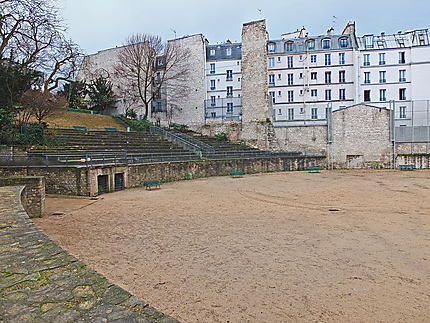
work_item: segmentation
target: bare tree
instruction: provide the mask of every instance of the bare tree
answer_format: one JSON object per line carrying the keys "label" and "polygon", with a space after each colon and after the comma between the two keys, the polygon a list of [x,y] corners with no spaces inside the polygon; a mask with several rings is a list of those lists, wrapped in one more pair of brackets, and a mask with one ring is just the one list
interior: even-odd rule
{"label": "bare tree", "polygon": [[0,59],[7,59],[21,64],[27,68],[37,70],[44,73],[46,77],[43,83],[44,90],[51,90],[57,87],[61,81],[69,81],[73,79],[83,56],[79,47],[70,40],[65,37],[65,29],[60,20],[55,0],[0,0]]}
{"label": "bare tree", "polygon": [[148,118],[150,105],[153,100],[159,98],[163,92],[169,94],[169,84],[176,80],[178,84],[185,84],[189,69],[186,63],[188,61],[189,51],[181,47],[175,42],[163,42],[160,37],[146,34],[136,34],[129,37],[118,55],[118,63],[115,67],[115,76],[122,79],[123,86],[129,87],[144,107],[144,119]]}
{"label": "bare tree", "polygon": [[66,99],[61,95],[55,95],[47,91],[43,92],[35,90],[27,90],[22,96],[20,101],[21,103],[21,110],[22,116],[27,119],[22,121],[28,121],[30,116],[35,118],[39,124],[43,122],[48,117],[54,113],[57,109],[66,105]]}

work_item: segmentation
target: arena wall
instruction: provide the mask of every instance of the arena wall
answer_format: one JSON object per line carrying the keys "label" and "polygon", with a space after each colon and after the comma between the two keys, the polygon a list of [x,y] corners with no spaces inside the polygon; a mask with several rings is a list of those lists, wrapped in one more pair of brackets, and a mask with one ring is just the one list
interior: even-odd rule
{"label": "arena wall", "polygon": [[376,162],[381,163],[385,168],[389,168],[392,155],[392,146],[390,138],[390,111],[386,109],[361,104],[334,111],[332,117],[332,143],[329,148],[330,154],[329,158],[335,168],[360,168],[373,167]]}
{"label": "arena wall", "polygon": [[45,182],[44,177],[40,176],[10,176],[12,177],[0,178],[0,187],[5,186],[23,186],[21,193],[21,200],[22,204],[30,218],[35,218],[42,217],[45,212]]}

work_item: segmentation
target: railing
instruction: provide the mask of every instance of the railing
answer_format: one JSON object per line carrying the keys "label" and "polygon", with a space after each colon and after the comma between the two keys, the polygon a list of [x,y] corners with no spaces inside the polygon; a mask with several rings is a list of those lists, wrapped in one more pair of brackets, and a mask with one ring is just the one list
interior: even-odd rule
{"label": "railing", "polygon": [[193,144],[199,147],[202,152],[213,152],[215,151],[213,147],[206,143],[188,135],[180,132],[177,132],[174,134]]}
{"label": "railing", "polygon": [[159,127],[153,126],[150,127],[150,132],[156,134],[160,135],[167,140],[171,142],[173,142],[185,149],[192,151],[198,154],[200,154],[201,150],[199,146],[173,133]]}
{"label": "railing", "polygon": [[320,153],[312,152],[275,152],[252,150],[241,151],[213,151],[202,153],[181,152],[163,153],[143,153],[111,152],[107,153],[103,152],[56,153],[33,153],[7,154],[0,154],[0,166],[11,166],[15,167],[19,166],[70,167],[86,167],[106,165],[131,165],[148,164],[160,162],[191,161],[209,159],[229,159],[252,158],[300,157],[325,157],[324,151]]}
{"label": "railing", "polygon": [[125,164],[129,165],[171,161],[176,161],[199,160],[200,156],[193,153],[182,152],[168,153],[143,153],[111,152],[107,153],[103,152],[87,152],[83,153],[33,153],[11,154],[4,154],[0,155],[0,166],[61,166],[70,167],[83,166],[87,167],[91,166]]}

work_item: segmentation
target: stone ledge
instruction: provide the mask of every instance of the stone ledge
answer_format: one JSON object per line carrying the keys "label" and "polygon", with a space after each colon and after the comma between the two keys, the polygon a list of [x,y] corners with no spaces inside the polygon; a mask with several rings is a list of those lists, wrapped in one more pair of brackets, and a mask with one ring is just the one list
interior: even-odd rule
{"label": "stone ledge", "polygon": [[155,322],[172,323],[177,321],[163,314],[151,307],[145,302],[113,284],[62,249],[52,241],[29,219],[21,205],[20,196],[23,187],[11,186],[0,188],[0,316],[4,322],[92,322],[96,321],[105,322]]}

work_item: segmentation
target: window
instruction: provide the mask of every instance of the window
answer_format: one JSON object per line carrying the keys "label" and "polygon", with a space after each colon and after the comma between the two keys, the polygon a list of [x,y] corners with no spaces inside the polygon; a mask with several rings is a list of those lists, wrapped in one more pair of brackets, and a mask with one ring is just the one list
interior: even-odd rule
{"label": "window", "polygon": [[346,38],[342,38],[339,40],[339,44],[341,48],[345,48],[348,47],[348,39]]}
{"label": "window", "polygon": [[311,80],[317,80],[317,72],[311,72]]}
{"label": "window", "polygon": [[273,43],[269,43],[267,49],[268,47],[268,52],[271,53],[275,52],[275,44]]}
{"label": "window", "polygon": [[419,33],[419,41],[420,45],[425,45],[425,40],[424,35],[423,33]]}
{"label": "window", "polygon": [[318,108],[312,108],[311,111],[311,119],[318,119]]}
{"label": "window", "polygon": [[272,98],[272,103],[275,104],[275,93],[276,92],[272,91],[270,93],[269,91],[269,96],[273,97]]}
{"label": "window", "polygon": [[346,99],[346,90],[344,89],[339,89],[339,100],[343,101],[344,100]]}
{"label": "window", "polygon": [[281,62],[281,57],[278,57],[277,60],[279,62]]}
{"label": "window", "polygon": [[380,53],[379,56],[379,65],[385,65],[386,61],[385,63],[385,53]]}
{"label": "window", "polygon": [[288,120],[294,120],[294,110],[293,108],[289,108],[288,111]]}
{"label": "window", "polygon": [[291,91],[288,91],[288,102],[294,102],[294,93],[291,89]]}
{"label": "window", "polygon": [[288,85],[293,85],[293,74],[288,74]]}
{"label": "window", "polygon": [[385,102],[386,100],[386,89],[381,89],[379,90],[380,96],[380,100],[381,102]]}
{"label": "window", "polygon": [[216,112],[211,112],[211,116],[212,118],[216,118]]}
{"label": "window", "polygon": [[330,84],[331,82],[331,72],[325,72],[325,82],[326,84]]}
{"label": "window", "polygon": [[365,48],[373,48],[373,35],[368,35],[364,36],[365,40]]}
{"label": "window", "polygon": [[215,63],[211,63],[210,66],[210,74],[215,74]]}
{"label": "window", "polygon": [[406,100],[406,90],[405,88],[401,88],[400,90],[399,88],[399,100]]}
{"label": "window", "polygon": [[282,91],[278,91],[278,96],[282,96]]}
{"label": "window", "polygon": [[300,79],[304,78],[303,77],[303,73],[300,73],[299,76]]}
{"label": "window", "polygon": [[345,53],[339,53],[339,65],[344,65],[345,63]]}
{"label": "window", "polygon": [[282,75],[280,74],[278,74],[278,80],[281,80],[282,79]]}
{"label": "window", "polygon": [[275,84],[275,75],[271,74],[273,75],[269,75],[269,86],[274,86]]}
{"label": "window", "polygon": [[282,110],[280,109],[278,109],[278,115],[282,115]]}
{"label": "window", "polygon": [[215,106],[216,104],[216,97],[215,96],[211,96],[211,106]]}
{"label": "window", "polygon": [[210,81],[211,85],[211,90],[215,90],[216,88],[216,84],[215,80],[212,80]]}
{"label": "window", "polygon": [[232,81],[233,79],[233,72],[234,71],[230,70],[225,71],[227,72],[227,75],[226,80],[228,81]]}
{"label": "window", "polygon": [[226,47],[226,54],[227,56],[231,56],[232,50],[229,46],[227,49]]}
{"label": "window", "polygon": [[293,51],[293,42],[286,42],[285,45],[285,51],[289,52],[292,51]]}
{"label": "window", "polygon": [[316,63],[317,59],[317,55],[311,55],[311,63]]}
{"label": "window", "polygon": [[331,90],[329,89],[327,90],[325,90],[325,100],[329,101],[330,99],[331,101]]}
{"label": "window", "polygon": [[309,50],[311,50],[315,48],[315,44],[314,40],[308,40],[307,42],[307,46]]}
{"label": "window", "polygon": [[399,52],[399,64],[405,64],[405,52]]}
{"label": "window", "polygon": [[322,45],[323,49],[329,49],[330,47],[330,41],[329,39],[325,39],[322,41]]}
{"label": "window", "polygon": [[229,102],[228,104],[227,102],[227,113],[233,113],[233,103]]}
{"label": "window", "polygon": [[227,97],[232,97],[233,95],[233,87],[231,86],[227,86]]}
{"label": "window", "polygon": [[344,83],[346,82],[345,77],[345,71],[339,71],[339,83]]}
{"label": "window", "polygon": [[386,71],[380,71],[379,74],[379,83],[386,83]]}
{"label": "window", "polygon": [[399,70],[399,82],[406,82],[406,70]]}
{"label": "window", "polygon": [[215,56],[215,49],[210,49],[210,56]]}
{"label": "window", "polygon": [[364,72],[364,83],[369,84],[370,82],[370,72]]}
{"label": "window", "polygon": [[287,59],[287,67],[289,68],[293,68],[293,56],[288,56]]}
{"label": "window", "polygon": [[370,90],[364,90],[364,101],[367,102],[371,101],[370,96]]}
{"label": "window", "polygon": [[317,89],[312,89],[311,91],[311,95],[312,97],[316,97],[317,95]]}
{"label": "window", "polygon": [[399,118],[404,119],[406,118],[406,106],[401,106],[399,109],[400,114],[399,117]]}
{"label": "window", "polygon": [[274,62],[274,58],[272,57],[268,59],[269,65],[269,67],[274,67],[275,63]]}
{"label": "window", "polygon": [[303,56],[301,54],[299,57],[300,62],[301,61],[303,60]]}
{"label": "window", "polygon": [[331,65],[331,54],[325,54],[325,64],[326,66]]}
{"label": "window", "polygon": [[370,54],[364,54],[363,59],[363,65],[365,66],[369,66],[370,64]]}

